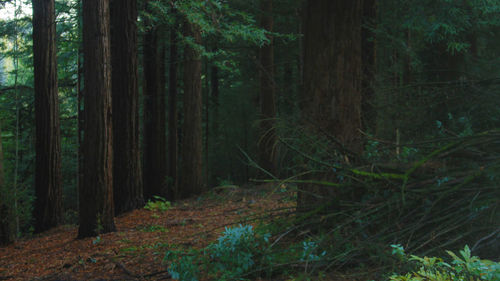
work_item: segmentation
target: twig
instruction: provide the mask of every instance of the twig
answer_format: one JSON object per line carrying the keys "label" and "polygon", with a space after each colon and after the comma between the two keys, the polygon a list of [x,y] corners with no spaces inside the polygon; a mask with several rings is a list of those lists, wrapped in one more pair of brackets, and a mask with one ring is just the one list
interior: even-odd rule
{"label": "twig", "polygon": [[472,252],[476,250],[475,249],[479,246],[479,244],[485,240],[486,240],[492,237],[496,234],[500,232],[500,228],[496,229],[495,231],[488,235],[478,240],[474,245],[471,250]]}

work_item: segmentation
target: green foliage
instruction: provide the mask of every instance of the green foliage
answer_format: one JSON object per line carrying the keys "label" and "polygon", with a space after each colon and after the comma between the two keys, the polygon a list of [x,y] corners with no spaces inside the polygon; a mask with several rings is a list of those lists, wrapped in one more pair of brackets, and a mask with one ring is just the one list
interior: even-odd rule
{"label": "green foliage", "polygon": [[170,263],[169,270],[175,280],[198,280],[198,276],[202,273],[214,280],[252,280],[259,276],[271,276],[278,273],[288,274],[293,273],[279,266],[285,264],[302,264],[306,267],[306,274],[310,274],[307,269],[312,268],[312,264],[319,263],[327,258],[327,252],[321,249],[319,242],[309,239],[299,243],[292,243],[281,248],[273,248],[274,244],[270,242],[271,233],[261,230],[254,231],[253,227],[249,225],[240,226],[226,229],[218,239],[204,249],[187,251],[171,250],[167,251],[164,259]]}
{"label": "green foliage", "polygon": [[319,247],[317,243],[314,241],[304,241],[303,244],[303,249],[302,256],[300,260],[306,262],[316,261],[320,261],[327,253],[326,251],[319,251]]}
{"label": "green foliage", "polygon": [[399,245],[392,245],[393,249],[393,254],[395,254],[406,263],[412,263],[411,266],[419,269],[407,274],[390,276],[390,280],[397,281],[419,281],[423,280],[436,281],[446,281],[487,280],[489,281],[500,280],[500,263],[487,260],[482,260],[478,257],[472,256],[469,247],[465,246],[464,250],[459,250],[461,257],[450,251],[446,251],[452,258],[451,263],[445,262],[443,258],[435,257],[421,257],[412,255],[408,258],[405,254],[403,248]]}
{"label": "green foliage", "polygon": [[211,259],[214,264],[212,271],[221,280],[231,280],[246,273],[255,266],[256,258],[265,251],[266,246],[269,241],[269,233],[259,238],[254,232],[252,226],[247,225],[243,226],[240,225],[239,227],[227,228],[221,237],[219,237],[217,243],[213,244],[207,248]]}
{"label": "green foliage", "polygon": [[150,225],[148,226],[140,227],[139,230],[145,232],[167,232],[167,230],[164,226],[156,225]]}
{"label": "green foliage", "polygon": [[254,232],[252,226],[247,225],[243,226],[231,228],[226,228],[222,235],[218,238],[217,242],[210,245],[201,252],[191,251],[187,254],[182,254],[182,252],[170,251],[167,252],[165,259],[171,262],[169,270],[174,279],[185,280],[196,280],[200,268],[194,264],[200,264],[209,275],[218,280],[242,280],[243,276],[256,269],[257,263],[266,260],[262,258],[267,252],[269,245],[269,234],[260,235]]}
{"label": "green foliage", "polygon": [[159,196],[153,196],[156,201],[153,201],[149,200],[145,206],[144,209],[155,212],[165,212],[169,209],[171,208],[171,203],[164,198]]}
{"label": "green foliage", "polygon": [[197,281],[199,273],[198,258],[199,252],[193,250],[189,254],[185,254],[181,251],[168,250],[165,256],[164,261],[171,261],[168,271],[173,279],[181,281]]}

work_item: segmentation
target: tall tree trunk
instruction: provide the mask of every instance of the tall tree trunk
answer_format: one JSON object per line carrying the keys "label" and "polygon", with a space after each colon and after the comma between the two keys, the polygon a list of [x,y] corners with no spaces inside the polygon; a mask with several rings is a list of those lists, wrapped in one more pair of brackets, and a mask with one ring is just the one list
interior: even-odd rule
{"label": "tall tree trunk", "polygon": [[56,50],[55,5],[54,0],[33,0],[33,46],[34,68],[35,111],[36,133],[35,201],[34,215],[36,232],[41,232],[56,226],[62,221],[62,194],[61,153],[61,144],[58,95]]}
{"label": "tall tree trunk", "polygon": [[[178,198],[178,177],[177,173],[178,167],[177,168],[178,150],[178,128],[177,95],[177,81],[178,61],[177,32],[176,28],[173,28],[170,33],[170,53],[169,76],[169,85],[168,108],[168,162],[167,166],[168,186],[169,193],[175,198]],[[176,22],[175,26],[177,26]]]}
{"label": "tall tree trunk", "polygon": [[[182,146],[181,152],[182,166],[180,180],[180,186],[182,186],[182,190],[180,190],[180,197],[184,198],[201,193],[204,189],[202,175],[202,152],[203,148],[202,127],[202,91],[201,76],[202,64],[200,55],[197,50],[186,44],[185,54],[184,75],[183,79],[184,83],[184,104],[183,102],[184,114]],[[201,35],[199,27],[186,21],[184,25],[184,36],[193,38],[196,44],[201,44]]]}
{"label": "tall tree trunk", "polygon": [[110,6],[111,28],[111,48],[113,123],[113,189],[116,215],[144,206],[139,141],[139,107],[137,55],[137,0],[111,0]]}
{"label": "tall tree trunk", "polygon": [[[275,95],[274,66],[274,45],[272,35],[268,35],[269,43],[263,46],[260,50],[260,61],[261,65],[260,78],[260,103],[261,119],[260,126],[261,132],[259,142],[259,160],[261,168],[270,173],[275,173],[275,154],[274,147],[276,143],[276,139],[275,120],[276,116]],[[261,10],[262,14],[261,21],[261,27],[267,31],[272,32],[274,22],[272,12],[273,11],[272,0],[261,0]]]}
{"label": "tall tree trunk", "polygon": [[109,32],[109,0],[83,0],[83,40],[85,61],[84,62],[84,121],[83,176],[83,182],[80,188],[80,223],[78,237],[81,238],[98,235],[100,233],[115,231],[114,216],[113,189],[112,164],[113,160],[112,141],[112,114],[111,91],[111,66]]}
{"label": "tall tree trunk", "polygon": [[[213,126],[212,134],[213,134],[217,140],[217,138],[219,131],[219,126],[218,122],[219,116],[219,94],[220,96],[219,89],[219,70],[217,66],[212,64],[210,74],[211,72],[211,97],[213,104],[213,116],[212,120]],[[216,49],[218,48],[214,48],[214,52]]]}
{"label": "tall tree trunk", "polygon": [[7,192],[5,189],[3,161],[3,150],[1,134],[1,127],[0,129],[0,195],[2,195],[0,198],[0,245],[5,245],[13,242],[14,237],[13,236],[12,225],[12,221],[11,223],[12,218],[9,211],[9,205],[7,201],[7,196],[5,196]]}
{"label": "tall tree trunk", "polygon": [[[220,94],[219,79],[219,68],[214,64],[212,63],[210,73],[210,95],[212,107],[212,117],[208,126],[212,126],[211,130],[212,140],[212,147],[218,147],[220,142],[219,132],[220,134],[219,125],[219,98]],[[210,158],[208,156],[206,165],[211,167],[210,177],[208,180],[207,185],[213,184],[217,184],[217,180],[220,176],[220,172],[219,165],[215,162],[210,162]],[[215,52],[217,51],[217,46],[214,46],[212,51]],[[215,151],[215,155],[217,154]]]}
{"label": "tall tree trunk", "polygon": [[[166,178],[167,174],[166,167],[166,150],[165,113],[165,106],[161,81],[162,83],[161,74],[160,50],[158,40],[159,30],[158,26],[148,20],[145,21],[146,31],[144,37],[143,73],[144,77],[143,83],[144,105],[143,117],[144,119],[143,160],[143,172],[144,198],[147,200],[152,199],[154,195],[166,197]],[[150,12],[149,1],[145,1],[146,11]]]}
{"label": "tall tree trunk", "polygon": [[79,190],[83,182],[83,127],[84,122],[83,101],[83,91],[82,87],[83,73],[83,69],[82,65],[83,59],[83,44],[82,40],[83,36],[82,25],[82,4],[80,0],[77,7],[77,18],[78,16],[77,24],[78,32],[79,44],[77,52],[77,86],[76,84],[77,92],[77,128],[78,132],[77,135],[78,139],[77,160],[77,205],[79,210]]}
{"label": "tall tree trunk", "polygon": [[[361,128],[361,102],[363,74],[361,49],[362,41],[361,29],[363,9],[362,0],[343,0],[339,1],[323,0],[308,0],[306,10],[304,48],[304,105],[302,114],[307,121],[321,131],[338,140],[343,149],[356,153],[362,153]],[[332,203],[337,195],[334,190],[310,184],[303,187],[305,191],[298,194],[298,207],[306,209],[313,204],[318,204],[318,198],[309,194],[315,194],[325,199],[324,203]],[[327,177],[327,180],[334,180],[336,176],[328,173],[324,175],[312,175],[316,177]],[[318,180],[322,178],[314,178]]]}
{"label": "tall tree trunk", "polygon": [[376,0],[363,0],[363,16],[362,39],[362,59],[363,71],[362,94],[362,109],[363,129],[372,133],[375,133],[376,121],[376,112],[374,104],[375,100],[374,82],[375,78],[376,47],[375,34],[372,30],[376,27],[377,13],[377,4]]}
{"label": "tall tree trunk", "polygon": [[[161,157],[160,162],[161,166],[160,170],[162,179],[162,184],[163,196],[168,199],[173,199],[173,194],[169,191],[167,183],[168,179],[167,174],[168,174],[167,165],[168,164],[167,157],[167,123],[166,118],[167,114],[166,107],[167,90],[166,86],[167,78],[166,73],[167,67],[166,60],[167,56],[167,52],[166,43],[163,41],[159,47],[159,94],[157,110],[158,112],[158,119],[159,125],[158,124],[159,135],[159,145],[158,150]],[[166,37],[166,32],[160,37]],[[161,32],[164,32],[163,28]]]}
{"label": "tall tree trunk", "polygon": [[[81,55],[83,52],[82,48],[79,47],[77,57],[77,83],[76,87],[77,91],[77,132],[78,130],[77,136],[78,140],[77,145],[78,145],[77,152],[77,201],[79,200],[78,190],[82,184],[83,180],[83,126],[84,122],[83,109],[83,96],[82,83],[81,83],[83,76],[82,60]],[[77,203],[77,207],[79,203]]]}
{"label": "tall tree trunk", "polygon": [[354,152],[362,152],[362,145],[360,132],[361,126],[361,90],[362,86],[361,23],[363,9],[361,0],[343,0],[339,1],[319,0],[309,0],[307,4],[304,45],[304,81],[305,101],[304,116],[311,119],[319,128],[337,138],[344,147]]}

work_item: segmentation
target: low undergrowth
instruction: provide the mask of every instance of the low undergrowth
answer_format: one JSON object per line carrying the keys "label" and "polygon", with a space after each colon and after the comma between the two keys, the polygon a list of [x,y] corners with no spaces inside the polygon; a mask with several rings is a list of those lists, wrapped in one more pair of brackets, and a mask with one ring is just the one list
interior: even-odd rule
{"label": "low undergrowth", "polygon": [[278,249],[275,242],[271,242],[271,234],[263,230],[256,230],[250,225],[239,225],[238,227],[226,228],[217,241],[200,250],[191,249],[183,250],[167,250],[164,260],[169,263],[169,272],[173,278],[183,281],[197,281],[202,275],[210,280],[252,280],[258,277],[272,278],[273,276],[292,274],[294,266],[300,266],[304,268],[307,274],[307,267],[314,263],[321,262],[322,258],[326,256],[326,251],[321,251],[316,241],[304,241],[300,243],[291,243],[284,248]]}
{"label": "low undergrowth", "polygon": [[478,257],[471,255],[470,247],[466,246],[463,250],[460,250],[458,255],[450,251],[446,251],[451,258],[449,262],[440,257],[421,257],[414,255],[406,255],[400,245],[393,245],[394,251],[392,252],[399,257],[404,265],[414,269],[409,272],[402,274],[395,274],[390,277],[390,281],[421,281],[425,280],[432,281],[478,281],[482,280],[491,281],[500,280],[500,263],[487,260],[483,260]]}
{"label": "low undergrowth", "polygon": [[[226,229],[217,242],[203,249],[167,253],[166,258],[172,275],[180,280],[198,280],[200,275],[215,280],[253,280],[258,277],[268,278],[298,276],[305,280],[316,280],[335,273],[346,273],[342,280],[447,280],[498,280],[498,264],[473,257],[472,254],[493,260],[498,259],[500,240],[500,211],[500,188],[498,179],[500,175],[500,131],[491,131],[480,134],[441,139],[426,143],[417,149],[406,149],[413,154],[405,158],[389,164],[383,162],[384,153],[357,161],[359,167],[340,160],[334,155],[343,155],[342,150],[328,151],[333,145],[324,145],[325,149],[308,150],[310,143],[296,144],[287,140],[285,144],[307,163],[309,170],[276,182],[276,186],[295,190],[297,194],[306,194],[314,199],[312,204],[300,209],[287,219],[280,219],[275,224],[256,231],[248,226]],[[405,261],[394,259],[389,245],[402,244],[406,250],[416,254]],[[463,250],[459,256],[445,250],[457,251],[467,244],[472,246]],[[454,259],[447,264],[444,258],[426,258],[430,256],[444,257],[448,254]],[[408,272],[401,275],[390,276],[390,272]]]}

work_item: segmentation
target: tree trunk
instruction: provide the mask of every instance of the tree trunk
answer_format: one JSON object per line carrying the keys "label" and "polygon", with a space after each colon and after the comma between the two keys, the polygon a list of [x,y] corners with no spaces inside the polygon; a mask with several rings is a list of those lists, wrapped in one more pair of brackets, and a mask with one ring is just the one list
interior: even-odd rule
{"label": "tree trunk", "polygon": [[173,28],[170,33],[170,53],[169,76],[169,86],[168,109],[168,159],[167,170],[168,181],[167,181],[169,193],[175,198],[177,198],[178,188],[177,184],[178,182],[177,168],[178,148],[178,135],[177,98],[177,81],[178,61],[177,32],[176,28]]}
{"label": "tree trunk", "polygon": [[[213,116],[212,120],[213,126],[212,134],[214,135],[216,140],[219,132],[219,123],[218,125],[219,114],[219,71],[217,66],[212,64],[210,74],[211,72],[211,97],[213,104]],[[214,48],[214,52],[216,49],[218,48]]]}
{"label": "tree trunk", "polygon": [[36,134],[36,156],[35,179],[35,205],[34,209],[35,227],[35,232],[42,232],[58,225],[62,220],[62,199],[61,146],[57,74],[55,12],[55,5],[54,0],[33,0],[33,48],[34,70],[35,110]]}
{"label": "tree trunk", "polygon": [[[276,116],[275,95],[274,66],[274,50],[273,37],[268,34],[269,43],[263,46],[260,50],[260,61],[261,65],[260,78],[260,107],[261,115],[260,130],[261,130],[259,142],[259,160],[261,168],[270,173],[275,173],[275,153],[274,149],[276,142],[275,120]],[[261,10],[262,14],[261,21],[261,27],[267,31],[272,32],[274,22],[272,12],[272,0],[261,0]]]}
{"label": "tree trunk", "polygon": [[[344,0],[340,1],[320,0],[308,0],[305,12],[304,65],[304,72],[303,117],[314,127],[336,139],[342,146],[343,152],[350,151],[356,154],[362,152],[361,129],[361,102],[363,74],[361,49],[362,41],[361,31],[363,8],[361,0]],[[306,209],[314,204],[318,206],[318,196],[323,198],[323,203],[333,203],[337,196],[335,190],[311,184],[302,187],[305,191],[298,194],[298,209]],[[335,175],[330,173],[310,175],[316,180],[335,180]]]}
{"label": "tree trunk", "polygon": [[[202,152],[203,148],[202,127],[202,91],[201,76],[202,64],[200,55],[197,50],[186,44],[185,54],[184,77],[184,108],[183,137],[181,153],[182,165],[180,181],[182,188],[179,192],[182,199],[193,195],[200,194],[204,189],[202,177]],[[184,25],[184,33],[186,37],[190,37],[194,39],[194,43],[201,44],[201,35],[199,27],[186,21]]]}
{"label": "tree trunk", "polygon": [[362,58],[363,72],[362,95],[362,109],[363,129],[371,133],[375,133],[376,123],[376,112],[374,104],[375,102],[375,93],[374,89],[376,53],[375,44],[375,34],[372,30],[376,27],[377,13],[377,5],[376,0],[363,0],[363,16],[362,39]]}
{"label": "tree trunk", "polygon": [[111,28],[112,98],[113,110],[113,189],[116,215],[139,208],[144,206],[141,168],[140,161],[139,134],[139,106],[138,83],[137,54],[137,0],[112,0],[110,6]]}
{"label": "tree trunk", "polygon": [[360,132],[361,126],[361,92],[362,84],[361,29],[362,7],[362,0],[349,1],[309,0],[307,4],[306,13],[304,48],[304,84],[305,100],[304,117],[309,119],[318,127],[339,140],[344,147],[354,152],[362,152],[362,145]]}
{"label": "tree trunk", "polygon": [[[148,20],[145,21],[146,31],[144,37],[144,47],[143,68],[144,78],[143,82],[144,104],[144,131],[143,172],[144,194],[146,200],[152,199],[154,195],[166,197],[166,183],[167,169],[166,171],[167,160],[166,156],[165,105],[164,94],[161,76],[161,58],[158,37],[159,31],[158,26]],[[146,1],[146,11],[150,11],[149,1]]]}
{"label": "tree trunk", "polygon": [[10,215],[9,208],[10,210],[7,200],[7,191],[5,190],[4,181],[3,155],[3,150],[1,134],[1,127],[0,130],[0,195],[2,195],[0,198],[0,245],[6,245],[10,243],[14,240],[12,229],[12,222],[11,224],[12,216]]}
{"label": "tree trunk", "polygon": [[83,0],[83,40],[85,61],[84,62],[84,121],[83,176],[83,182],[80,188],[80,223],[78,237],[82,238],[115,231],[114,216],[112,167],[113,154],[112,147],[112,115],[111,92],[111,67],[109,33],[109,0]]}

